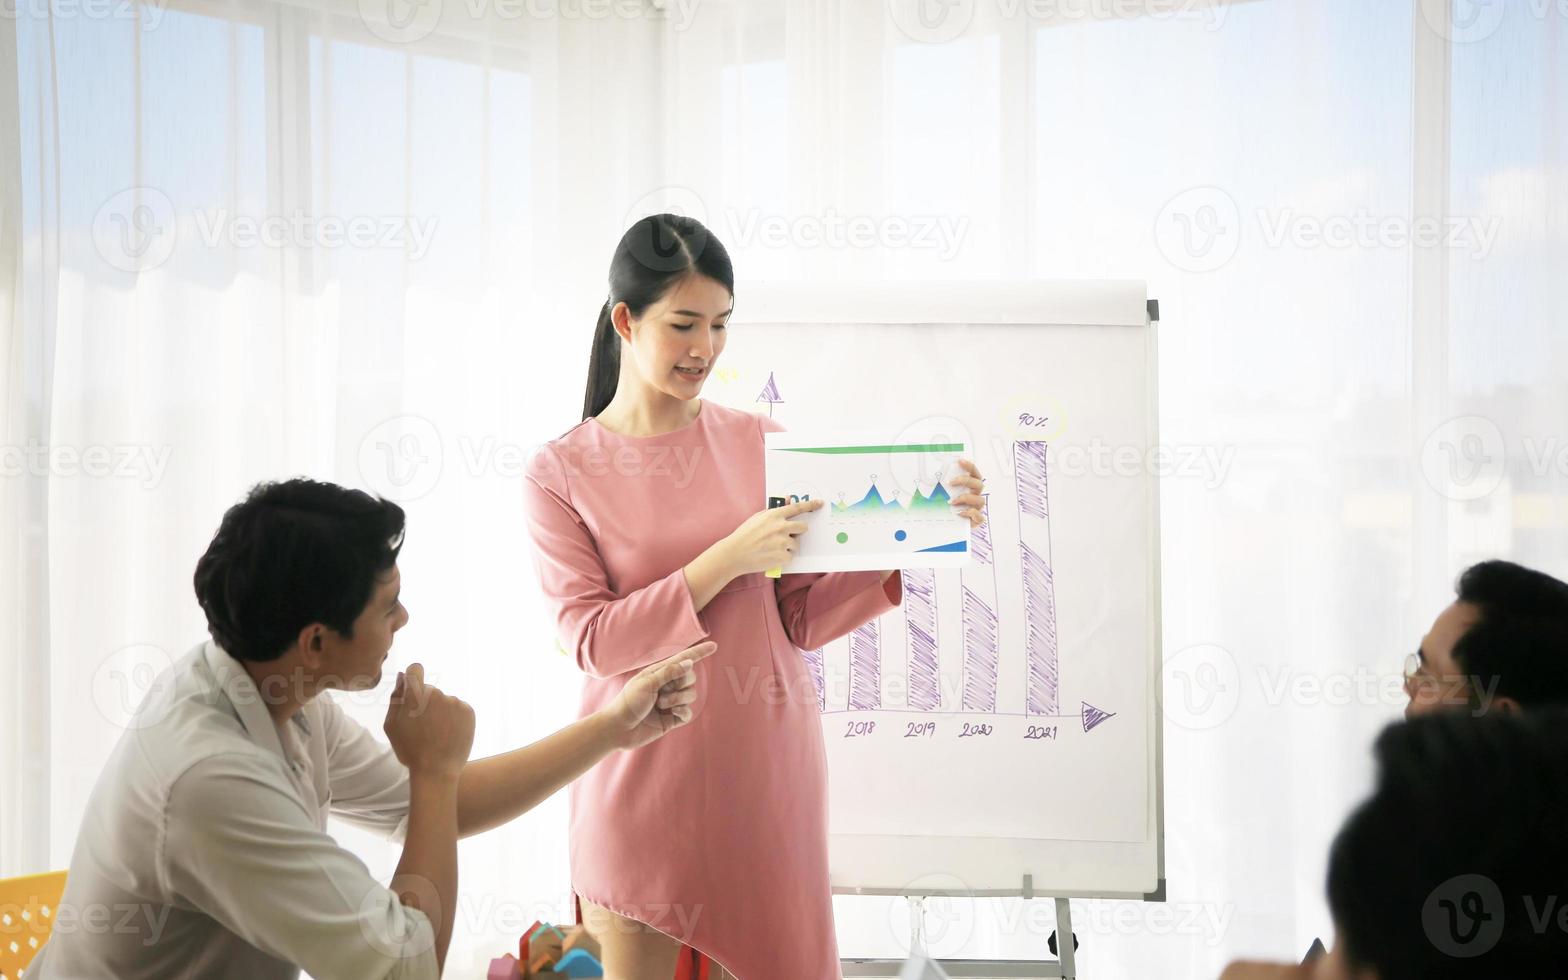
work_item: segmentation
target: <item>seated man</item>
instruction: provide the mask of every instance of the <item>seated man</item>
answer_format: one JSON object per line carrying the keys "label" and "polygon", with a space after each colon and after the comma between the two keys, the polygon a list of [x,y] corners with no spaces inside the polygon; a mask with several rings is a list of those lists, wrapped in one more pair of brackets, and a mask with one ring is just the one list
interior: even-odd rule
{"label": "seated man", "polygon": [[1554,708],[1524,713],[1497,713],[1474,720],[1459,712],[1432,713],[1388,728],[1376,742],[1377,780],[1372,796],[1348,817],[1330,850],[1327,893],[1337,935],[1333,951],[1310,966],[1233,963],[1222,980],[1445,980],[1463,978],[1542,978],[1563,976],[1568,959],[1568,919],[1562,905],[1568,862],[1568,712]]}
{"label": "seated man", "polygon": [[1568,705],[1568,584],[1537,571],[1504,561],[1486,561],[1465,570],[1457,585],[1457,598],[1437,618],[1417,652],[1409,655],[1405,668],[1406,717],[1434,710],[1466,709],[1477,715],[1491,710],[1512,711],[1548,705]]}
{"label": "seated man", "polygon": [[[407,622],[396,561],[403,537],[404,512],[393,503],[329,484],[296,480],[259,486],[228,512],[195,572],[195,589],[212,635],[160,676],[100,775],[84,816],[55,931],[28,972],[29,978],[295,978],[304,968],[318,980],[438,977],[456,913],[457,838],[500,825],[533,807],[613,751],[646,744],[692,720],[696,662],[714,651],[704,642],[633,675],[612,705],[531,746],[469,763],[475,718],[469,706],[425,683],[417,663],[400,675],[383,725],[391,748],[377,742],[322,691],[374,688],[396,632]],[[389,890],[372,879],[363,863],[324,832],[328,814],[403,838],[403,853]],[[139,914],[112,920],[113,929],[90,928],[92,910],[128,909]]]}

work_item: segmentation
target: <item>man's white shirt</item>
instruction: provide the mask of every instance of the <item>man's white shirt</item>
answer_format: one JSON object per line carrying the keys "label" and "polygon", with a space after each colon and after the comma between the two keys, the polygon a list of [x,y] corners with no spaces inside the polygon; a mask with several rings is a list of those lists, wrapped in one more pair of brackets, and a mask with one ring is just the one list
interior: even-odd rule
{"label": "man's white shirt", "polygon": [[253,680],[236,660],[210,640],[197,646],[158,678],[97,780],[83,820],[51,938],[28,971],[29,980],[222,978],[295,980],[302,968],[317,980],[421,980],[438,977],[431,923],[372,877],[365,865],[325,832],[328,814],[399,840],[406,830],[409,801],[408,773],[395,755],[325,696],[317,696],[281,727],[275,724]]}

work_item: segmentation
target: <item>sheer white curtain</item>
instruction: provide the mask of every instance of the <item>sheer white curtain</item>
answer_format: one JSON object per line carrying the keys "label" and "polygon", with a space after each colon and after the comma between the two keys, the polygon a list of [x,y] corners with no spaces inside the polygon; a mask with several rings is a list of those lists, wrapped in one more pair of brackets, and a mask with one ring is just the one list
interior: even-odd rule
{"label": "sheer white curtain", "polygon": [[[589,334],[611,248],[629,216],[664,207],[699,214],[725,240],[742,279],[865,280],[1121,277],[1146,279],[1162,306],[1162,438],[1183,461],[1163,490],[1168,904],[1079,903],[1082,971],[1091,977],[1212,976],[1233,955],[1296,956],[1329,927],[1321,895],[1325,846],[1366,782],[1369,738],[1399,711],[1389,683],[1466,563],[1498,554],[1566,574],[1565,339],[1552,325],[1551,271],[1565,266],[1565,24],[1549,6],[1294,0],[946,4],[791,1],[180,3],[164,6],[37,8],[0,23],[4,337],[0,714],[0,874],[65,866],[92,780],[150,672],[202,636],[189,575],[223,510],[257,480],[300,473],[375,490],[404,503],[411,527],[402,565],[411,621],[393,650],[477,706],[480,753],[532,740],[571,718],[579,682],[535,600],[516,485],[525,454],[578,420]],[[534,918],[566,917],[564,799],[463,846],[463,895],[452,963],[468,971]],[[1043,957],[1046,930],[1002,901],[927,930],[946,955]],[[895,902],[838,899],[844,953],[893,955],[907,930]],[[379,874],[391,872],[395,849],[343,833]],[[373,697],[354,697],[349,709],[379,725]]]}

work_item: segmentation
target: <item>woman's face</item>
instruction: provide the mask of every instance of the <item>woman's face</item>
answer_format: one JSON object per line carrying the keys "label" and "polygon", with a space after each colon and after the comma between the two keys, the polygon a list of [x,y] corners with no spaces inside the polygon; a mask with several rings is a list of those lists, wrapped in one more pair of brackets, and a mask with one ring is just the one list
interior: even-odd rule
{"label": "woman's face", "polygon": [[[612,310],[612,321],[624,342],[623,355],[628,353],[645,383],[676,398],[688,400],[697,396],[723,349],[726,335],[726,323],[733,305],[733,297],[725,287],[707,276],[693,275],[682,279],[638,318],[631,318],[627,305],[618,302]],[[698,369],[695,374],[686,368]]]}

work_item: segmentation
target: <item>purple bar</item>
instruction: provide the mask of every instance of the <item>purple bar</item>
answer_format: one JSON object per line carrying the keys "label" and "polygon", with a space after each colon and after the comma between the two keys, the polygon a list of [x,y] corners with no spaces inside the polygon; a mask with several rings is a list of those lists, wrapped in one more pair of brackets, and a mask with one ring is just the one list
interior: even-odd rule
{"label": "purple bar", "polygon": [[961,569],[964,652],[964,681],[961,707],[967,711],[995,712],[997,705],[997,692],[999,653],[996,574],[992,547],[990,525],[988,521],[972,530],[972,553],[975,565],[982,566],[979,570]]}
{"label": "purple bar", "polygon": [[[1040,441],[1015,442],[1015,477],[1019,509],[1021,514],[1042,520],[1049,518],[1047,476],[1047,443]],[[1036,542],[1048,553],[1049,541],[1048,536],[1044,542]]]}
{"label": "purple bar", "polygon": [[1042,441],[1015,441],[1015,472],[1019,517],[1020,556],[1025,616],[1025,651],[1027,670],[1026,713],[1030,715],[1056,715],[1059,711],[1059,653],[1054,598],[1054,579],[1051,564],[1047,471],[1047,444]]}
{"label": "purple bar", "polygon": [[935,588],[936,582],[935,569],[905,569],[903,573],[908,651],[907,666],[909,685],[909,707],[918,710],[935,710],[940,707],[939,665],[937,647],[937,610]]}
{"label": "purple bar", "polygon": [[853,710],[867,710],[881,708],[880,644],[877,619],[872,621],[852,631],[850,638],[850,687],[849,708]]}

